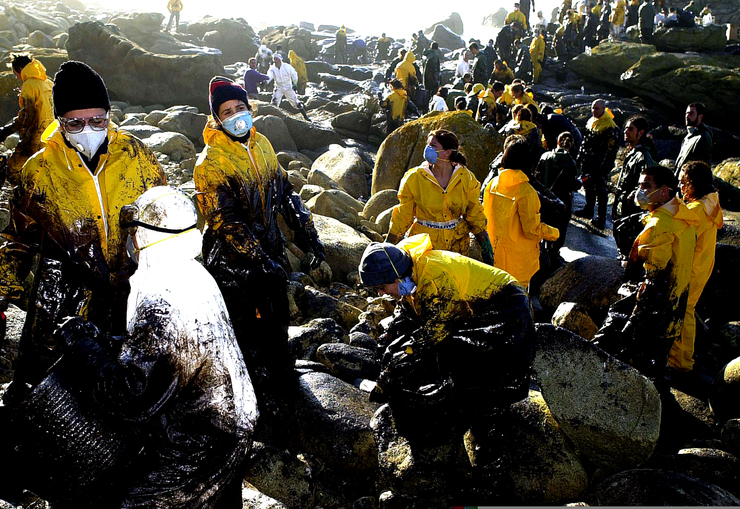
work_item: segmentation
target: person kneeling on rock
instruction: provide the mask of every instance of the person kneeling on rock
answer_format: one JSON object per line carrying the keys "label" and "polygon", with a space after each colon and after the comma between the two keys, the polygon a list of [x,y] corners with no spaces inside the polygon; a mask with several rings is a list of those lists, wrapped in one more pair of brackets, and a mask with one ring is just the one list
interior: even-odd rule
{"label": "person kneeling on rock", "polygon": [[[358,269],[362,283],[399,300],[395,317],[380,341],[379,350],[382,354],[381,373],[371,398],[389,403],[379,409],[371,423],[383,456],[383,445],[393,442],[390,435],[399,434],[409,442],[421,463],[425,448],[458,443],[461,436],[470,430],[469,458],[473,467],[473,485],[464,491],[478,503],[503,501],[498,496],[506,492],[505,446],[499,438],[505,435],[510,405],[527,397],[533,351],[533,322],[529,298],[524,288],[509,273],[456,253],[433,249],[429,234],[410,236],[398,244],[372,243],[365,250]],[[420,500],[432,497],[454,497],[457,489],[452,472],[445,472],[441,477],[452,476],[444,493],[433,494],[422,488],[415,493],[395,483],[392,475],[380,475],[391,485],[383,487]],[[423,466],[434,470],[452,468],[445,461]]]}
{"label": "person kneeling on rock", "polygon": [[129,255],[138,263],[127,302],[127,333],[119,338],[105,334],[79,316],[70,319],[55,333],[64,349],[64,355],[12,415],[20,443],[13,451],[19,458],[2,457],[15,468],[12,475],[25,478],[15,483],[50,501],[56,507],[107,507],[242,508],[241,485],[258,415],[255,393],[231,326],[226,306],[216,282],[195,258],[200,252],[202,240],[192,199],[170,186],[153,187],[121,210],[121,226],[129,231]]}

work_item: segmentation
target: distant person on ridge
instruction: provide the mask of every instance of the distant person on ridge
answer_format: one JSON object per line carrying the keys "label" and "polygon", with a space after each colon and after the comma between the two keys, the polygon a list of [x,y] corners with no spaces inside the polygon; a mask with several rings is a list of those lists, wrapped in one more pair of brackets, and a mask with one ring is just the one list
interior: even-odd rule
{"label": "distant person on ridge", "polygon": [[165,31],[169,32],[170,30],[174,19],[175,25],[175,32],[179,32],[179,25],[180,13],[183,9],[183,5],[181,0],[169,0],[167,8],[170,13],[170,17],[167,25]]}

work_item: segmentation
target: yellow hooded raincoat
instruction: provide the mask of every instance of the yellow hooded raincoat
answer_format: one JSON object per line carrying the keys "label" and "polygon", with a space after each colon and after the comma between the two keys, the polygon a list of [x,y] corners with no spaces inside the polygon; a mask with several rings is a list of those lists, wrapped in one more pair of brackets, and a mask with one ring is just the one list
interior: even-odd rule
{"label": "yellow hooded raincoat", "polygon": [[404,88],[408,91],[411,81],[417,80],[416,69],[413,64],[415,57],[412,51],[408,51],[405,56],[404,60],[396,66],[395,73],[396,78],[400,80]]}
{"label": "yellow hooded raincoat", "polygon": [[296,54],[294,50],[290,49],[288,55],[290,60],[290,64],[294,67],[298,76],[298,84],[297,82],[298,93],[301,94],[305,93],[305,87],[308,82],[307,71],[305,63],[303,59]]}
{"label": "yellow hooded raincoat", "polygon": [[518,283],[510,274],[483,263],[456,253],[434,249],[431,238],[425,234],[410,236],[397,245],[409,254],[413,263],[413,279],[417,286],[416,291],[410,295],[403,297],[424,321],[429,341],[436,342],[443,340],[447,334],[447,322],[453,318],[472,316],[476,308],[476,302],[486,301],[505,286]]}
{"label": "yellow hooded raincoat", "polygon": [[642,323],[654,329],[655,340],[675,338],[679,340],[683,324],[696,243],[696,228],[699,224],[696,214],[688,209],[682,200],[675,197],[659,208],[647,214],[643,220],[644,228],[637,238],[630,254],[628,263],[642,262],[645,273],[645,277],[637,296],[637,303],[634,314],[639,315],[644,309],[647,313]]}
{"label": "yellow hooded raincoat", "polygon": [[386,98],[381,105],[383,107],[390,107],[391,117],[395,120],[403,120],[405,117],[407,102],[407,91],[403,89],[394,89]]}
{"label": "yellow hooded raincoat", "polygon": [[22,83],[19,99],[20,111],[14,122],[13,130],[19,134],[21,140],[8,162],[8,180],[13,185],[18,185],[20,178],[21,168],[30,157],[43,147],[42,135],[46,129],[54,120],[52,96],[52,82],[48,79],[45,68],[42,63],[34,59],[21,70]]}
{"label": "yellow hooded raincoat", "polygon": [[720,206],[718,193],[714,192],[709,194],[698,200],[688,203],[687,207],[696,214],[699,222],[696,231],[697,236],[690,281],[689,285],[687,306],[680,338],[673,343],[668,361],[669,365],[675,369],[686,371],[691,370],[694,364],[693,357],[696,326],[694,313],[695,307],[712,272],[714,264],[717,232],[723,225],[723,214]]}
{"label": "yellow hooded raincoat", "polygon": [[618,0],[614,9],[611,15],[610,21],[612,25],[619,26],[623,25],[625,21],[626,5],[625,0]]}
{"label": "yellow hooded raincoat", "polygon": [[434,249],[442,249],[467,255],[469,249],[469,233],[476,235],[485,230],[486,219],[479,201],[480,184],[472,172],[462,165],[456,165],[446,189],[442,188],[432,173],[427,162],[421,165],[408,171],[400,184],[398,196],[400,203],[393,208],[389,233],[402,237],[410,228],[410,235],[425,233],[429,235]]}
{"label": "yellow hooded raincoat", "polygon": [[543,239],[551,241],[559,237],[559,230],[540,221],[540,201],[535,190],[529,183],[529,178],[520,170],[505,169],[490,182],[484,193],[483,207],[488,223],[487,230],[492,244],[494,255],[494,266],[506,271],[513,276],[526,288],[531,278],[539,268],[539,242]]}
{"label": "yellow hooded raincoat", "polygon": [[542,70],[542,62],[544,61],[545,53],[545,43],[544,39],[541,35],[535,37],[532,42],[529,49],[531,58],[533,64],[534,70],[533,78],[536,83]]}

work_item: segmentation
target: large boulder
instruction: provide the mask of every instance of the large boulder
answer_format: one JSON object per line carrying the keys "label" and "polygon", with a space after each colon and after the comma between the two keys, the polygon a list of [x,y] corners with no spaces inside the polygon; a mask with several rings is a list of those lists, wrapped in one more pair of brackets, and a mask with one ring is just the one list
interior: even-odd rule
{"label": "large boulder", "polygon": [[370,129],[370,119],[367,115],[360,111],[352,110],[338,115],[333,118],[331,122],[332,127],[338,132],[343,135],[350,137],[362,139],[367,139],[367,134]]}
{"label": "large boulder", "polygon": [[586,312],[577,304],[570,302],[562,302],[556,310],[551,319],[552,324],[566,329],[588,340],[593,339],[598,329],[590,315]]}
{"label": "large boulder", "polygon": [[[311,469],[303,457],[291,455],[287,450],[282,451],[259,442],[255,442],[250,452],[249,467],[245,480],[264,494],[285,503],[289,507],[310,507],[314,505],[315,489]],[[251,504],[244,507],[256,507]]]}
{"label": "large boulder", "polygon": [[178,161],[188,159],[195,157],[196,153],[194,145],[187,137],[182,134],[173,132],[164,132],[153,134],[142,141],[153,151],[168,155],[174,161]]}
{"label": "large boulder", "polygon": [[302,375],[299,379],[299,388],[300,394],[296,402],[296,421],[301,423],[299,430],[299,437],[302,451],[316,456],[332,468],[367,472],[371,474],[378,466],[378,450],[370,429],[370,421],[378,405],[368,401],[367,394],[328,374],[315,372]]}
{"label": "large boulder", "polygon": [[283,119],[279,117],[271,115],[266,115],[255,118],[254,125],[258,132],[266,136],[271,143],[275,152],[286,151],[297,151],[296,145]]}
{"label": "large boulder", "polygon": [[732,158],[724,161],[715,167],[713,171],[714,175],[721,178],[726,182],[736,187],[740,187],[740,158]]}
{"label": "large boulder", "polygon": [[660,27],[654,31],[652,42],[659,51],[668,52],[676,52],[681,53],[689,51],[707,52],[720,51],[724,51],[727,41],[727,27],[723,25],[716,25],[702,26],[698,25],[690,28],[670,28]]}
{"label": "large boulder", "polygon": [[306,29],[294,26],[288,27],[278,27],[268,33],[262,37],[262,43],[273,49],[280,44],[286,53],[292,50],[300,57],[304,60],[312,60],[318,57],[319,53],[319,47],[313,42],[311,32]]}
{"label": "large boulder", "polygon": [[38,30],[50,36],[56,35],[65,31],[67,27],[60,24],[59,20],[45,14],[41,14],[41,9],[34,9],[33,13],[15,5],[10,4],[5,6],[5,16],[25,26],[29,33]]}
{"label": "large boulder", "polygon": [[432,40],[438,43],[441,48],[446,48],[453,50],[465,47],[465,41],[456,33],[446,26],[438,23],[434,28],[432,36]]}
{"label": "large boulder", "polygon": [[581,53],[567,63],[568,69],[580,77],[589,81],[601,83],[610,87],[620,86],[620,75],[639,61],[642,56],[656,53],[655,47],[651,45],[622,42],[604,42],[591,49],[591,53]]}
{"label": "large boulder", "polygon": [[482,25],[487,26],[498,28],[505,26],[505,20],[507,16],[508,12],[502,6],[494,13],[490,14],[483,18]]}
{"label": "large boulder", "polygon": [[203,114],[180,110],[167,113],[156,125],[164,131],[176,132],[184,135],[196,145],[202,147],[204,146],[203,131],[208,120],[208,116]]}
{"label": "large boulder", "polygon": [[515,435],[506,438],[516,445],[512,450],[512,464],[511,475],[513,479],[515,498],[519,503],[527,505],[555,505],[576,499],[584,493],[588,486],[588,476],[571,445],[553,416],[541,394],[536,391],[530,391],[528,398],[513,405]]}
{"label": "large boulder", "polygon": [[38,30],[31,33],[28,37],[27,44],[36,48],[56,48],[56,45],[52,39],[52,38],[43,32]]}
{"label": "large boulder", "polygon": [[164,19],[164,15],[160,13],[128,13],[113,17],[109,23],[114,25],[122,32],[125,37],[150,51],[155,42],[162,34],[161,30]]}
{"label": "large boulder", "polygon": [[337,147],[323,154],[313,162],[311,169],[320,171],[328,176],[343,188],[349,194],[355,198],[368,197],[368,191],[366,172],[367,165],[363,160],[358,149]]}
{"label": "large boulder", "polygon": [[361,215],[368,220],[374,220],[383,212],[393,207],[399,203],[399,201],[396,190],[391,189],[387,189],[378,192],[372,195],[365,205]]}
{"label": "large boulder", "polygon": [[636,370],[612,357],[585,340],[566,330],[549,325],[539,324],[537,330],[533,370],[549,408],[563,431],[573,443],[579,455],[609,471],[636,467],[648,459],[654,450],[659,435],[661,415],[660,397],[652,382]]}
{"label": "large boulder", "polygon": [[160,104],[167,106],[186,104],[195,106],[202,111],[208,111],[207,92],[210,80],[213,76],[225,74],[219,56],[203,54],[176,56],[154,54],[147,51],[123,37],[115,33],[114,29],[97,22],[83,22],[70,27],[67,48],[70,59],[85,61],[104,78],[111,99],[123,101],[138,105]]}
{"label": "large boulder", "polygon": [[344,282],[350,272],[356,272],[364,250],[370,242],[369,238],[337,220],[314,213],[313,218],[319,237],[324,244],[326,260],[332,269],[336,281]]}
{"label": "large boulder", "polygon": [[305,149],[314,151],[328,146],[334,144],[342,145],[342,139],[334,130],[309,122],[288,116],[283,118],[292,138],[295,142],[298,150],[303,150]]}
{"label": "large boulder", "polygon": [[717,486],[683,474],[663,470],[645,469],[625,471],[610,477],[603,481],[597,488],[595,492],[595,497],[599,506],[740,506],[740,501],[729,492]]}
{"label": "large boulder", "polygon": [[258,47],[255,33],[251,26],[242,18],[235,19],[215,18],[208,16],[195,23],[189,24],[188,31],[202,39],[207,46],[218,48],[222,53],[222,64],[227,65],[240,61],[244,62],[256,54]]}
{"label": "large boulder", "polygon": [[401,179],[407,170],[417,166],[424,161],[423,152],[426,145],[428,134],[437,129],[448,129],[456,134],[460,144],[460,151],[467,157],[467,166],[482,183],[488,173],[490,163],[503,148],[503,136],[485,129],[468,115],[462,112],[432,112],[417,120],[408,123],[392,132],[383,142],[378,152],[373,173],[372,194],[384,189],[398,189]]}
{"label": "large boulder", "polygon": [[725,489],[735,496],[740,496],[740,461],[734,455],[719,449],[697,448],[681,449],[677,454],[672,454],[650,459],[650,468],[673,471],[697,478]]}
{"label": "large boulder", "polygon": [[633,93],[668,108],[673,108],[696,101],[702,101],[710,112],[722,112],[722,114],[713,116],[713,123],[720,125],[734,127],[733,119],[740,115],[740,104],[733,99],[740,94],[740,56],[727,55],[721,56],[698,54],[656,53],[651,55],[646,55],[622,74],[621,83]]}
{"label": "large boulder", "polygon": [[433,25],[426,29],[424,33],[428,35],[428,34],[433,33],[437,26],[441,25],[446,27],[450,30],[456,34],[463,34],[464,30],[464,26],[463,21],[460,15],[456,12],[452,12],[448,18]]}
{"label": "large boulder", "polygon": [[336,219],[353,228],[359,228],[360,224],[361,218],[358,214],[362,209],[362,204],[344,191],[331,189],[323,191],[306,202],[306,205],[313,213]]}
{"label": "large boulder", "polygon": [[585,311],[596,321],[604,317],[609,306],[618,299],[618,291],[623,281],[624,271],[619,261],[615,259],[597,256],[587,256],[571,262],[559,270],[542,285],[540,292],[540,302],[545,309],[553,311],[563,302],[571,302],[576,304]]}

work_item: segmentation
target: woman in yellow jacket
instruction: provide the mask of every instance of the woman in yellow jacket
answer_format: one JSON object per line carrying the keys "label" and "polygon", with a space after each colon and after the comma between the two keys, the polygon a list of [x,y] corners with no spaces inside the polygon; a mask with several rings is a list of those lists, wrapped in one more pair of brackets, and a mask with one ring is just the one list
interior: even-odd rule
{"label": "woman in yellow jacket", "polygon": [[47,127],[53,122],[54,118],[52,95],[52,84],[46,74],[46,70],[41,62],[26,55],[14,55],[11,64],[14,74],[22,83],[19,99],[20,110],[17,116],[6,126],[0,132],[0,142],[4,141],[9,135],[17,132],[20,137],[20,141],[7,163],[7,179],[11,185],[18,185],[20,178],[21,168],[30,157],[43,147],[41,137]]}
{"label": "woman in yellow jacket", "polygon": [[693,355],[696,330],[695,307],[712,272],[714,266],[717,232],[723,225],[723,213],[719,201],[719,196],[713,186],[713,177],[710,167],[702,161],[691,161],[682,167],[679,176],[681,191],[688,208],[695,213],[699,221],[696,231],[696,246],[694,254],[688,293],[688,299],[680,339],[673,343],[668,360],[669,366],[680,371],[689,371],[693,369]]}
{"label": "woman in yellow jacket", "polygon": [[521,169],[528,165],[530,148],[527,139],[515,135],[510,137],[504,152],[502,163],[503,169],[498,176],[491,181],[483,194],[483,206],[488,223],[487,230],[493,246],[494,266],[509,272],[526,288],[539,267],[539,244],[541,240],[555,241],[559,236],[558,230],[540,221],[540,201],[536,192],[529,183],[529,179]]}
{"label": "woman in yellow jacket", "polygon": [[459,143],[453,132],[440,129],[429,134],[424,154],[426,162],[408,171],[401,181],[398,196],[400,203],[393,208],[387,242],[398,243],[408,231],[410,235],[429,233],[434,248],[467,254],[469,250],[469,233],[473,233],[483,248],[484,262],[491,264],[493,260],[490,241],[486,232],[486,220],[479,200],[480,184],[472,172],[465,167],[466,159],[459,151]]}
{"label": "woman in yellow jacket", "polygon": [[284,440],[290,405],[290,395],[294,393],[293,361],[287,346],[289,317],[287,282],[290,265],[285,253],[285,240],[278,223],[279,215],[295,233],[294,242],[308,254],[306,270],[317,267],[324,258],[323,248],[313,223],[311,214],[295,193],[286,173],[280,166],[270,141],[254,129],[246,91],[227,78],[217,77],[211,79],[209,101],[212,114],[203,132],[206,145],[196,163],[194,174],[197,201],[206,221],[203,245],[204,264],[221,289],[237,339],[257,392],[261,416],[256,433],[268,439]]}
{"label": "woman in yellow jacket", "polygon": [[6,309],[9,302],[25,308],[24,281],[32,268],[34,256],[40,254],[39,267],[35,273],[25,329],[20,342],[20,353],[13,382],[5,397],[6,405],[15,390],[28,384],[35,385],[60,355],[61,347],[52,333],[66,317],[78,315],[97,324],[105,333],[124,334],[126,326],[126,301],[129,290],[128,278],[136,268],[127,251],[127,232],[121,227],[119,219],[121,208],[133,202],[147,189],[166,184],[164,172],[152,152],[137,138],[117,129],[109,120],[110,104],[106,88],[100,76],[83,62],[69,61],[63,63],[55,77],[53,96],[57,120],[48,126],[42,137],[43,147],[24,166],[11,205],[11,222],[3,233],[0,245],[0,311]]}
{"label": "woman in yellow jacket", "polygon": [[298,76],[297,89],[297,93],[301,95],[305,94],[306,86],[308,82],[307,71],[305,63],[303,59],[296,54],[294,50],[290,49],[288,55],[291,64],[295,69]]}

